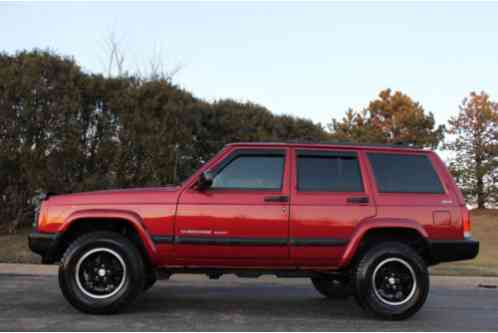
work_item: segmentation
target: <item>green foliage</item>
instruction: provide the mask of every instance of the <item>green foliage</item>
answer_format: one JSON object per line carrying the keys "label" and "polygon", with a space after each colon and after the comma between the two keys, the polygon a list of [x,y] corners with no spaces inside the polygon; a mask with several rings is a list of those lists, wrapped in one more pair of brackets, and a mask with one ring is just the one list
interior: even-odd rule
{"label": "green foliage", "polygon": [[448,132],[452,139],[444,146],[455,153],[450,164],[450,168],[469,202],[477,204],[478,208],[483,208],[487,202],[490,206],[498,204],[498,103],[491,101],[489,95],[483,92],[479,94],[472,92],[469,97],[464,99],[458,115],[450,119]]}
{"label": "green foliage", "polygon": [[[189,92],[176,87],[169,79],[157,75],[146,78],[123,75],[113,78],[83,72],[73,58],[60,56],[50,51],[35,50],[20,52],[14,55],[0,53],[0,224],[6,224],[12,230],[32,217],[31,201],[38,190],[62,193],[137,186],[158,186],[180,182],[229,142],[286,141],[324,141],[330,139],[355,142],[382,143],[413,142],[421,146],[436,147],[442,139],[444,127],[435,128],[434,115],[425,113],[421,105],[400,92],[384,91],[362,111],[356,112],[350,109],[341,121],[333,120],[329,126],[332,135],[311,121],[286,115],[275,115],[263,106],[226,99],[210,103],[196,98]],[[459,116],[451,119],[449,133],[455,140],[446,145],[457,154],[451,167],[468,197],[475,198],[481,208],[485,201],[498,203],[497,118],[497,105],[484,93],[480,95],[473,94],[463,102]]]}
{"label": "green foliage", "polygon": [[359,112],[349,109],[344,118],[340,121],[333,119],[331,124],[329,124],[329,128],[335,138],[344,141],[375,143],[389,143],[394,144],[404,142],[412,143],[418,146],[423,146],[435,148],[443,138],[444,130],[444,126],[435,127],[435,121],[432,113],[426,114],[420,103],[414,101],[408,96],[399,92],[392,93],[389,88],[380,92],[378,98],[370,102],[367,108]]}
{"label": "green foliage", "polygon": [[8,224],[13,231],[18,224],[28,221],[32,214],[31,199],[37,191],[44,190],[62,193],[122,187],[163,185],[177,182],[187,177],[227,143],[237,141],[277,141],[294,139],[316,141],[326,139],[328,135],[322,127],[304,119],[275,115],[262,106],[230,100],[223,100],[211,103],[200,100],[161,77],[141,78],[122,75],[113,79],[83,72],[72,58],[62,57],[49,51],[35,50],[11,55],[0,52],[0,223]]}

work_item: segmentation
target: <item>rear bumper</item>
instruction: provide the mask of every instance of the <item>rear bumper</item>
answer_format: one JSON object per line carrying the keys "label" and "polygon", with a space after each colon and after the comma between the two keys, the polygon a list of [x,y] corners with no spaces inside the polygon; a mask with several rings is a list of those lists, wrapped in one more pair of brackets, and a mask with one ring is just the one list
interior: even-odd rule
{"label": "rear bumper", "polygon": [[431,257],[434,264],[444,262],[456,261],[463,260],[467,260],[475,258],[478,254],[479,250],[479,241],[471,239],[466,239],[462,240],[453,240],[449,241],[445,240],[437,241],[430,241],[431,253]]}
{"label": "rear bumper", "polygon": [[54,262],[54,258],[57,252],[59,240],[59,234],[55,233],[45,233],[33,232],[28,236],[29,248],[34,252],[38,254],[42,257],[42,263],[49,264]]}

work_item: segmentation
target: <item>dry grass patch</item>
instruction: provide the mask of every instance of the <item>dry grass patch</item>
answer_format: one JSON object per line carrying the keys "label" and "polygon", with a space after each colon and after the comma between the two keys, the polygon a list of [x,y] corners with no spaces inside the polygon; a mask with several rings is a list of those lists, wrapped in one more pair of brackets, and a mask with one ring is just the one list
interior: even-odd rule
{"label": "dry grass patch", "polygon": [[19,230],[14,234],[0,234],[0,262],[5,263],[41,263],[41,257],[31,252],[28,246],[28,236],[31,231],[31,228],[24,228]]}

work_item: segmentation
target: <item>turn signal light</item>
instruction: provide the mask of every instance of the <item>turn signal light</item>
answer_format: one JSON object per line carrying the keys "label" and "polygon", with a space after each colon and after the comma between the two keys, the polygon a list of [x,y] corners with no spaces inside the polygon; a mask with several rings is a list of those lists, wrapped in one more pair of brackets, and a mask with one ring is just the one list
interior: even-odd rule
{"label": "turn signal light", "polygon": [[462,207],[461,212],[462,220],[462,224],[464,236],[464,238],[471,238],[471,223],[469,211],[466,207]]}

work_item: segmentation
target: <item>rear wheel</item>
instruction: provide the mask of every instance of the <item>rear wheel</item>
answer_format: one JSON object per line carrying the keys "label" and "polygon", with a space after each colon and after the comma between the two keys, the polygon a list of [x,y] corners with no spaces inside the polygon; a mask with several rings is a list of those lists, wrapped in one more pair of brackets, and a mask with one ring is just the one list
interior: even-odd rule
{"label": "rear wheel", "polygon": [[415,250],[405,244],[394,242],[384,242],[368,250],[358,263],[354,272],[355,296],[358,303],[365,309],[384,319],[397,320],[408,318],[417,312],[425,302],[429,291],[429,279],[428,272],[425,262]]}
{"label": "rear wheel", "polygon": [[328,298],[333,299],[345,299],[352,295],[353,292],[349,284],[343,279],[327,277],[323,277],[312,277],[311,280],[313,285],[318,292],[322,295]]}
{"label": "rear wheel", "polygon": [[59,268],[59,284],[65,298],[75,307],[84,312],[95,314],[114,313],[121,310],[139,295],[144,288],[145,282],[145,276],[143,260],[139,251],[132,242],[118,233],[110,232],[94,232],[80,237],[71,244],[64,255]]}

